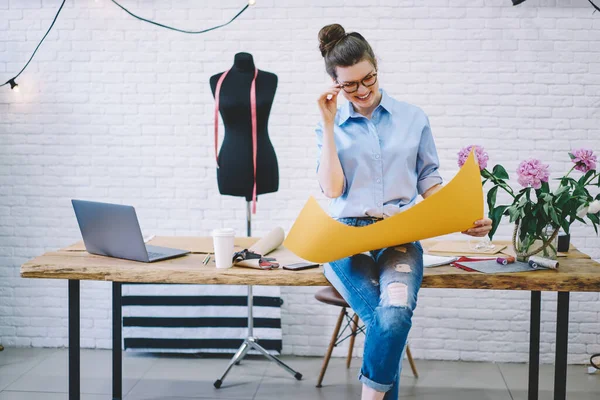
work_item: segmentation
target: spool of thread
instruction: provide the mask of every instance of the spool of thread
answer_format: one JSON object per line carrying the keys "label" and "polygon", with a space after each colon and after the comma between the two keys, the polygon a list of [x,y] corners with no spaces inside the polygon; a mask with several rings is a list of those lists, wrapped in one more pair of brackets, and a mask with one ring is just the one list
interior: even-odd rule
{"label": "spool of thread", "polygon": [[541,267],[553,269],[558,269],[559,265],[558,261],[545,258],[537,256],[531,256],[528,262],[530,266],[534,269]]}
{"label": "spool of thread", "polygon": [[500,257],[496,259],[496,262],[502,265],[506,265],[510,263],[514,263],[515,262],[515,258],[511,256],[509,256],[505,258],[504,257]]}

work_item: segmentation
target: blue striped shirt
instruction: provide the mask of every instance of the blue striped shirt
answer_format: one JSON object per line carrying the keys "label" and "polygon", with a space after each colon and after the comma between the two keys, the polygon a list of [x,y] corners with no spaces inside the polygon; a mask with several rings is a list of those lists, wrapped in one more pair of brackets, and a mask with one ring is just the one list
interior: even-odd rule
{"label": "blue striped shirt", "polygon": [[[383,218],[391,216],[414,204],[418,195],[425,192],[434,185],[443,183],[438,171],[439,160],[431,131],[428,117],[421,109],[413,105],[393,99],[380,89],[383,98],[369,119],[356,112],[350,102],[338,108],[334,123],[335,142],[345,179],[343,192],[341,196],[330,201],[329,214],[334,218],[373,216]],[[316,129],[318,152],[317,167],[318,171],[323,139],[323,126],[321,121]]]}

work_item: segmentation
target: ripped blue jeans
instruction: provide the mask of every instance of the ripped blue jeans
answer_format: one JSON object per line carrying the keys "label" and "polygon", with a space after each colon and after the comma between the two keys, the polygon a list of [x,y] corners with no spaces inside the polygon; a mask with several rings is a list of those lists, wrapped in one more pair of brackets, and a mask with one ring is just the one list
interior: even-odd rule
{"label": "ripped blue jeans", "polygon": [[[380,392],[386,392],[384,400],[398,400],[400,374],[406,342],[412,323],[412,317],[417,301],[417,296],[423,277],[423,250],[419,241],[403,245],[371,251],[368,255],[363,253],[331,262],[325,265],[325,276],[344,298],[367,326],[362,366],[358,379],[364,384]],[[351,226],[367,226],[377,220],[354,218],[342,218],[338,221]]]}

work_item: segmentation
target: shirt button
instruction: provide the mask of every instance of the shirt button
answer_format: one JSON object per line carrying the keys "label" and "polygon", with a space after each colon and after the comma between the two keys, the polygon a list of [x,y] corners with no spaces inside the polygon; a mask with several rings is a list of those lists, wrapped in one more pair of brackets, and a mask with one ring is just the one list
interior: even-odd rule
{"label": "shirt button", "polygon": [[380,159],[380,155],[378,153],[376,156],[375,154],[375,159]]}
{"label": "shirt button", "polygon": [[378,178],[376,181],[378,183],[382,182],[380,181],[382,180]]}

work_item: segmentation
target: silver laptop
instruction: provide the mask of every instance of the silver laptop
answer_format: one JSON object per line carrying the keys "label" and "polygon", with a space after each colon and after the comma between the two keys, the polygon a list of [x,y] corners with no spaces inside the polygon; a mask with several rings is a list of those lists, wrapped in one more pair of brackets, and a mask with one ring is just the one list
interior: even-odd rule
{"label": "silver laptop", "polygon": [[134,207],[130,206],[78,200],[71,200],[86,248],[89,253],[106,256],[144,262],[152,262],[177,257],[188,253],[190,251],[149,245],[145,245]]}

